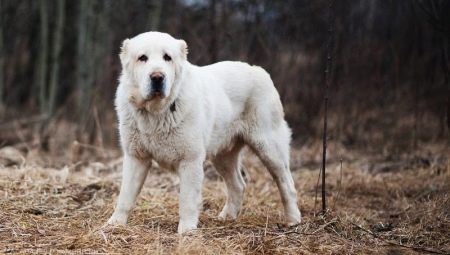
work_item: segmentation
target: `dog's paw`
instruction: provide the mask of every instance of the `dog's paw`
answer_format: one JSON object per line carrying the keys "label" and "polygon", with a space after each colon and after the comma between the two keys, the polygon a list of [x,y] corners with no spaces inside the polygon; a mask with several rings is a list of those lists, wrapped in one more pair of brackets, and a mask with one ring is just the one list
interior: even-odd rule
{"label": "dog's paw", "polygon": [[295,226],[300,224],[301,222],[301,215],[300,211],[296,208],[296,210],[293,210],[293,212],[286,214],[287,225],[290,226]]}
{"label": "dog's paw", "polygon": [[238,212],[235,210],[230,210],[228,206],[225,206],[222,210],[218,216],[218,219],[223,221],[227,219],[235,220],[237,218]]}
{"label": "dog's paw", "polygon": [[180,222],[178,226],[178,234],[185,234],[191,231],[193,231],[197,229],[197,224],[193,224],[185,223]]}
{"label": "dog's paw", "polygon": [[107,221],[106,225],[116,226],[119,225],[126,225],[127,221],[127,217],[125,216],[118,216],[114,215]]}
{"label": "dog's paw", "polygon": [[225,221],[226,219],[227,213],[225,211],[221,211],[218,216],[218,219],[222,221]]}
{"label": "dog's paw", "polygon": [[232,220],[236,220],[237,216],[237,214],[233,214],[223,210],[218,216],[218,219],[222,221],[224,221],[228,219]]}

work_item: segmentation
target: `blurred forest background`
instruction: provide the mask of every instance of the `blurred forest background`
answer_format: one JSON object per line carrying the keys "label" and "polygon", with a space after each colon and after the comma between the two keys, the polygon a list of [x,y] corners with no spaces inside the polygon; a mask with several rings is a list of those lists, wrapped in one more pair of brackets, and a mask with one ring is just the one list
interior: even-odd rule
{"label": "blurred forest background", "polygon": [[[325,79],[328,1],[287,0],[283,1],[261,0],[132,0],[0,0],[0,146],[21,144],[50,151],[65,148],[74,141],[109,148],[117,147],[118,141],[113,100],[121,68],[118,53],[122,40],[150,30],[165,31],[188,42],[190,62],[201,65],[223,60],[239,60],[262,66],[270,73],[281,96],[288,120],[294,132],[294,144],[308,144],[320,139],[323,111],[323,91]],[[429,143],[448,143],[450,122],[450,1],[440,0],[392,1],[360,0],[335,0],[334,14],[332,83],[330,89],[329,124],[330,140],[349,148],[370,151],[406,152]]]}

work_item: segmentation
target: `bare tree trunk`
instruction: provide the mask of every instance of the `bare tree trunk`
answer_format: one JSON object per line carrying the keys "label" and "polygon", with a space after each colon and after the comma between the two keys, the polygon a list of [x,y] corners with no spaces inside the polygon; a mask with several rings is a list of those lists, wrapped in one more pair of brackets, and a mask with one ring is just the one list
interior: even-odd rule
{"label": "bare tree trunk", "polygon": [[[95,29],[89,42],[88,48],[92,53],[90,55],[91,59],[89,68],[90,74],[88,80],[89,84],[93,84],[91,89],[92,93],[91,97],[92,103],[92,109],[85,113],[90,115],[84,117],[85,121],[82,122],[86,135],[88,133],[87,142],[94,143],[103,148],[103,133],[101,129],[101,115],[98,114],[98,106],[93,102],[97,102],[95,95],[103,94],[102,92],[104,81],[102,78],[108,68],[111,65],[107,62],[109,58],[104,57],[110,55],[112,45],[108,40],[110,39],[109,20],[112,10],[110,5],[107,0],[102,0],[98,6],[98,10],[96,12],[94,24],[95,24]],[[94,118],[94,122],[87,120],[87,117]]]}
{"label": "bare tree trunk", "polygon": [[217,62],[218,58],[218,45],[217,41],[218,34],[216,22],[216,15],[217,1],[215,0],[211,0],[210,3],[210,16],[209,20],[210,26],[210,37],[211,35],[210,41],[209,50],[211,61],[212,63]]}
{"label": "bare tree trunk", "polygon": [[2,0],[0,0],[0,117],[2,113],[2,109],[4,105],[4,92],[5,88],[4,77],[4,54],[5,54],[3,42],[3,25],[4,23],[3,18],[4,16],[3,11],[4,5]]}
{"label": "bare tree trunk", "polygon": [[160,25],[161,16],[162,4],[162,0],[152,0],[150,6],[149,14],[147,24],[149,31],[155,31],[159,29]]}
{"label": "bare tree trunk", "polygon": [[60,56],[61,50],[63,43],[63,32],[65,16],[65,0],[59,0],[55,3],[57,3],[57,19],[56,28],[54,34],[53,43],[52,62],[52,66],[50,79],[50,83],[48,109],[48,114],[51,115],[54,113],[56,106],[56,96],[58,91],[59,83],[59,79],[58,74],[59,76]]}
{"label": "bare tree trunk", "polygon": [[327,122],[329,93],[329,89],[331,82],[332,77],[331,73],[332,69],[333,39],[334,19],[333,14],[333,0],[330,0],[329,3],[328,16],[329,14],[328,21],[328,27],[329,25],[328,31],[327,52],[326,69],[325,73],[326,75],[324,95],[324,115],[323,138],[323,144],[322,167],[322,213],[325,214],[326,212],[326,161],[327,139],[328,139],[327,134]]}
{"label": "bare tree trunk", "polygon": [[435,1],[431,0],[429,1],[415,1],[414,3],[420,8],[427,18],[427,22],[431,24],[436,31],[441,32],[442,40],[441,44],[442,58],[442,66],[444,73],[444,85],[446,89],[447,93],[447,101],[446,106],[443,106],[443,116],[440,120],[441,123],[439,127],[438,137],[441,137],[445,131],[445,118],[447,118],[447,123],[446,123],[448,132],[450,133],[450,37],[449,35],[450,31],[450,27],[448,22],[441,22],[445,20],[444,16],[448,13],[440,11],[445,9],[445,1]]}
{"label": "bare tree trunk", "polygon": [[47,0],[40,0],[39,4],[40,6],[40,47],[38,59],[38,64],[37,68],[38,72],[37,77],[37,86],[39,90],[39,103],[41,112],[46,112],[47,92],[47,71],[48,49],[48,9]]}
{"label": "bare tree trunk", "polygon": [[447,124],[447,130],[450,136],[450,45],[450,41],[449,37],[445,37],[447,38],[444,38],[444,42],[442,47],[444,58],[444,68],[445,76],[444,74],[445,80],[445,85],[447,88],[447,92],[448,96],[447,101],[447,108],[446,112]]}
{"label": "bare tree trunk", "polygon": [[447,107],[447,112],[446,116],[447,120],[447,129],[449,130],[447,130],[450,135],[450,89],[448,92]]}
{"label": "bare tree trunk", "polygon": [[92,92],[92,85],[90,76],[92,76],[89,69],[91,67],[91,63],[92,57],[90,57],[91,50],[92,46],[91,34],[92,30],[92,25],[87,21],[91,20],[91,13],[92,9],[93,1],[87,0],[80,0],[79,3],[78,31],[77,54],[77,70],[76,79],[78,90],[78,113],[82,116],[82,120],[85,119],[86,111],[88,109],[91,102]]}

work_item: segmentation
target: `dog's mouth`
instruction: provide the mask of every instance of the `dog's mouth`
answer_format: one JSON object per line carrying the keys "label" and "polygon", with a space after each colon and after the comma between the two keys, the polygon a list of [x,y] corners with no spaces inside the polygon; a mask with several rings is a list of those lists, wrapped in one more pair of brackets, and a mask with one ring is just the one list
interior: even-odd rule
{"label": "dog's mouth", "polygon": [[166,97],[164,93],[157,91],[158,92],[154,92],[150,94],[144,99],[145,101],[160,100],[164,99]]}
{"label": "dog's mouth", "polygon": [[145,109],[150,112],[150,107],[161,104],[164,99],[167,97],[160,93],[154,93],[154,94],[143,97],[138,94],[131,94],[129,97],[129,101],[139,109]]}

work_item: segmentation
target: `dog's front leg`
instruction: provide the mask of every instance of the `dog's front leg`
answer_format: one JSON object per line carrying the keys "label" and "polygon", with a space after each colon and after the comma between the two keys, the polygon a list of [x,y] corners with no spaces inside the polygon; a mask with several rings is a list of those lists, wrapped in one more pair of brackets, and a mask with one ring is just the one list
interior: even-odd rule
{"label": "dog's front leg", "polygon": [[151,164],[151,159],[147,162],[142,161],[132,156],[125,154],[123,164],[123,171],[121,187],[117,203],[115,210],[113,214],[107,223],[113,225],[126,225],[129,213],[135,203],[136,198],[140,192],[147,175],[149,164]]}
{"label": "dog's front leg", "polygon": [[180,219],[178,227],[178,233],[181,234],[186,232],[197,228],[199,214],[199,210],[201,205],[202,199],[201,193],[204,174],[203,169],[203,160],[199,159],[198,160],[187,162],[181,162],[178,171],[180,182],[179,207],[179,211]]}

